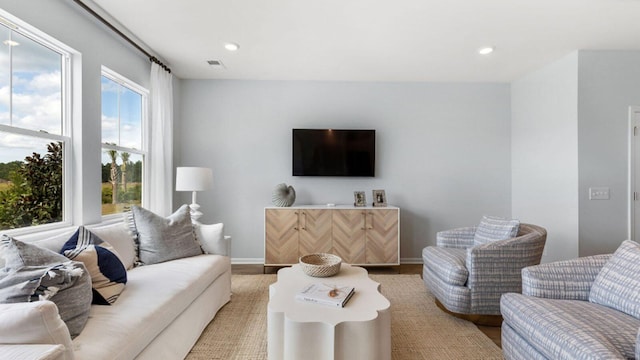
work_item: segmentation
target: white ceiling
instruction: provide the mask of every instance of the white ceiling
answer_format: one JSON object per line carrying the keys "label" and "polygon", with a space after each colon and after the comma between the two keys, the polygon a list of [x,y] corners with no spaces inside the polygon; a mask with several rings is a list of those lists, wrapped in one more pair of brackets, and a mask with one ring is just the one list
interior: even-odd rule
{"label": "white ceiling", "polygon": [[[579,49],[640,49],[640,0],[296,0],[92,0],[153,50],[179,78],[201,79],[318,80],[341,81],[403,81],[504,82],[509,82]],[[497,49],[493,54],[484,57],[477,54],[477,48],[491,44]],[[240,44],[240,49],[233,54],[223,48],[226,41]],[[212,59],[223,61],[225,68],[213,68],[205,62]]]}

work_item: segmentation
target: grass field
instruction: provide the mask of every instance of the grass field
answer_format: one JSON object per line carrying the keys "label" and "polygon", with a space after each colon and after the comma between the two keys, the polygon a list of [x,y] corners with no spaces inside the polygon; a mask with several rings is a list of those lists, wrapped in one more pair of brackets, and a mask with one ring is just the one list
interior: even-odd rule
{"label": "grass field", "polygon": [[[142,203],[139,201],[134,201],[136,200],[130,202],[113,204],[111,203],[106,204],[102,203],[102,215],[108,215],[112,214],[121,213],[128,210],[131,205],[139,205]],[[102,183],[102,193],[108,192],[109,194],[111,191],[111,183]],[[130,183],[130,185],[136,185],[139,183]]]}
{"label": "grass field", "polygon": [[10,183],[6,182],[8,183],[3,182],[1,183],[0,184],[0,191],[4,191],[10,187]]}

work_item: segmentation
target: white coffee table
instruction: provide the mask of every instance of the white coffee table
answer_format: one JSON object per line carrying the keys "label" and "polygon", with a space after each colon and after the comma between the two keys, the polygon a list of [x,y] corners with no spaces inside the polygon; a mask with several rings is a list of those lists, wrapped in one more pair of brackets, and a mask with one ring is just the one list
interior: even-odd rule
{"label": "white coffee table", "polygon": [[[370,279],[366,270],[360,267],[342,264],[339,274],[332,277],[318,278],[307,276],[298,265],[278,270],[277,282],[271,285],[269,290],[268,319],[268,356],[269,360],[330,359],[350,359],[385,360],[391,358],[390,303],[379,291],[380,284]],[[326,306],[295,300],[295,294],[308,284],[313,282],[320,282],[333,286],[355,286],[355,293],[344,308]]]}

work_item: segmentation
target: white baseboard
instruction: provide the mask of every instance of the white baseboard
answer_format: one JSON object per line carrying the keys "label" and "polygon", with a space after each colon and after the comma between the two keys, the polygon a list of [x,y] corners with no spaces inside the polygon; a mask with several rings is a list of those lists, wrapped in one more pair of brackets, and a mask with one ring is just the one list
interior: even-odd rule
{"label": "white baseboard", "polygon": [[[231,261],[232,264],[256,264],[263,265],[264,263],[264,259],[262,258],[232,258]],[[401,258],[400,261],[401,264],[421,264],[423,263],[422,258]]]}

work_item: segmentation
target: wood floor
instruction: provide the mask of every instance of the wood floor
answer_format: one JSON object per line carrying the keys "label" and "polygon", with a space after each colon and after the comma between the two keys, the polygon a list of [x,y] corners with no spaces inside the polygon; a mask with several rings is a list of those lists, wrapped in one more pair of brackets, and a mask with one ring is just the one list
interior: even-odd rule
{"label": "wood floor", "polygon": [[[366,269],[372,274],[398,274],[396,273],[405,274],[422,274],[422,264],[404,264],[397,267],[372,267]],[[256,265],[234,264],[232,267],[232,273],[235,274],[245,275],[250,274],[263,274],[261,273],[275,274],[279,268],[275,267],[264,268],[262,265]],[[480,326],[476,326],[497,345],[501,348],[501,332],[500,327]]]}

